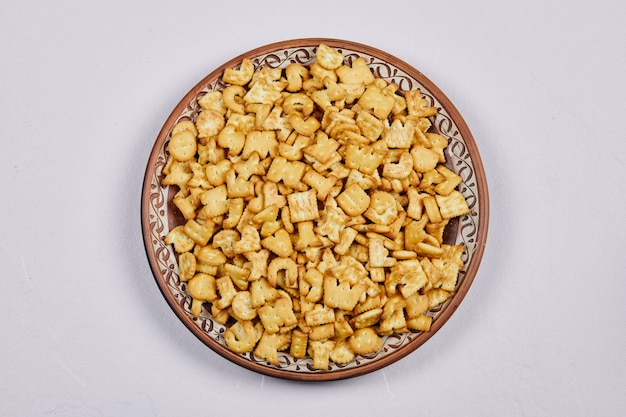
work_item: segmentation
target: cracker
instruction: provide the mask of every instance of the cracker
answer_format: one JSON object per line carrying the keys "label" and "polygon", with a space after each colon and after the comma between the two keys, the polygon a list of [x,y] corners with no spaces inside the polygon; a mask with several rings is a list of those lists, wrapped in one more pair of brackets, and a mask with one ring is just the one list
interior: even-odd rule
{"label": "cracker", "polygon": [[383,341],[371,327],[357,329],[349,339],[349,345],[356,354],[365,355],[374,353],[381,349]]}
{"label": "cracker", "polygon": [[261,337],[263,332],[261,324],[254,325],[251,321],[240,322],[238,321],[224,331],[224,340],[229,349],[237,353],[245,353],[250,351],[254,348]]}
{"label": "cracker", "polygon": [[306,192],[300,192],[289,194],[287,197],[290,214],[290,220],[294,223],[315,220],[319,218],[319,214],[317,202],[316,192],[312,191],[308,191]]}
{"label": "cracker", "polygon": [[364,213],[368,208],[370,204],[370,196],[357,184],[352,184],[344,189],[344,190],[336,199],[337,203],[348,216],[357,216]]}

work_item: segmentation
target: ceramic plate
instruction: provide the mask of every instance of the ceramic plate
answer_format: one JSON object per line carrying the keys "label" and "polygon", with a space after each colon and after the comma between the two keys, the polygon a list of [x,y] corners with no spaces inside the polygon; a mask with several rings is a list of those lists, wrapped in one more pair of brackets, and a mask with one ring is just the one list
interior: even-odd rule
{"label": "ceramic plate", "polygon": [[[487,235],[489,207],[487,185],[478,149],[469,129],[456,108],[437,86],[416,69],[396,57],[372,47],[344,40],[315,38],[285,41],[260,47],[232,59],[210,73],[185,95],[165,122],[156,140],[148,160],[143,186],[141,206],[141,220],[146,253],[156,282],[167,302],[183,324],[211,349],[228,360],[256,372],[285,379],[315,381],[334,380],[358,376],[380,369],[399,360],[416,349],[437,333],[455,311],[469,290],[479,267]],[[160,183],[163,177],[162,171],[167,159],[167,145],[171,128],[180,120],[193,120],[199,111],[198,99],[209,91],[223,89],[224,85],[220,79],[224,69],[238,66],[244,58],[250,58],[256,67],[284,67],[293,62],[307,65],[314,61],[316,49],[320,42],[342,51],[348,63],[360,55],[365,59],[375,76],[397,84],[400,91],[419,88],[432,105],[441,109],[432,119],[431,131],[441,134],[449,141],[446,165],[460,175],[463,180],[458,189],[465,197],[472,212],[449,222],[444,238],[446,244],[465,244],[467,249],[463,256],[465,265],[460,273],[456,289],[445,303],[427,312],[433,319],[430,332],[412,332],[385,337],[383,347],[375,354],[360,356],[346,366],[331,363],[328,371],[314,370],[310,359],[295,359],[286,353],[279,353],[280,366],[273,366],[249,353],[240,355],[229,351],[223,339],[225,327],[213,321],[209,312],[205,310],[197,319],[191,315],[191,300],[186,291],[185,284],[179,280],[176,258],[172,248],[162,241],[172,228],[185,221],[172,202],[177,187],[162,187]]]}

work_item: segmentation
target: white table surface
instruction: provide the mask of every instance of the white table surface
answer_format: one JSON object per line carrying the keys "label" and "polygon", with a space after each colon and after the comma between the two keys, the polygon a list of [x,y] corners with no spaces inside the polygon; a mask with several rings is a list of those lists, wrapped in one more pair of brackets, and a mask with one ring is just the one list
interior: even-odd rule
{"label": "white table surface", "polygon": [[[160,1],[7,1],[0,6],[0,182],[3,190],[0,207],[0,416],[169,416],[196,415],[331,415],[526,416],[623,416],[626,411],[626,258],[625,135],[626,85],[626,3],[621,1],[343,1],[170,2]],[[482,264],[466,300],[439,333],[412,354],[387,368],[361,377],[329,383],[308,384],[269,378],[232,364],[208,349],[182,325],[161,296],[147,264],[140,229],[140,192],[146,161],[159,129],[180,98],[207,73],[233,57],[263,44],[301,37],[330,37],[350,40],[380,48],[410,63],[437,84],[457,106],[475,136],[488,178],[491,206],[490,231]]]}

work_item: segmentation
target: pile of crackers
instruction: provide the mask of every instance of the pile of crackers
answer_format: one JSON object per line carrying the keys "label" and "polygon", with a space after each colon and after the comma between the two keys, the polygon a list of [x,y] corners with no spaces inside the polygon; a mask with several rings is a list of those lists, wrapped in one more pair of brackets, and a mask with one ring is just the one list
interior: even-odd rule
{"label": "pile of crackers", "polygon": [[455,289],[465,247],[443,243],[443,233],[450,219],[470,213],[468,204],[457,188],[463,179],[445,166],[447,138],[431,131],[431,120],[439,110],[431,106],[419,90],[402,91],[394,84],[375,77],[362,56],[347,62],[341,51],[320,43],[311,66],[292,63],[283,68],[256,68],[248,58],[237,67],[225,69],[222,78],[225,88],[208,92],[197,100],[201,110],[193,120],[180,120],[172,129],[167,148],[169,154],[161,185],[179,187],[173,201],[187,221],[171,230],[164,239],[178,254],[179,275],[191,298],[191,313],[196,317],[205,314],[225,326],[224,343],[236,353],[247,353],[280,367],[278,352],[285,351],[295,358],[311,357],[314,369],[327,370],[330,363],[347,364],[358,355],[374,354],[382,348],[384,336],[412,331],[429,331],[433,319],[428,311],[446,301]]}

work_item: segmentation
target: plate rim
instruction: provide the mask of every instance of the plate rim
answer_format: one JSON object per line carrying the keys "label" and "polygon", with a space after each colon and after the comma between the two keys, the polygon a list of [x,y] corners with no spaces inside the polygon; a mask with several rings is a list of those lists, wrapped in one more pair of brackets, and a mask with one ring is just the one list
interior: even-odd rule
{"label": "plate rim", "polygon": [[[285,40],[256,47],[227,61],[210,72],[198,82],[180,99],[164,122],[154,142],[147,161],[142,183],[140,215],[144,248],[152,274],[161,293],[169,306],[186,327],[204,344],[216,353],[227,360],[252,371],[277,378],[300,381],[326,381],[350,378],[367,374],[383,368],[402,359],[424,344],[432,337],[447,323],[464,299],[472,285],[482,260],[487,239],[489,226],[489,199],[488,186],[483,164],[476,142],[466,122],[457,108],[441,89],[420,71],[403,60],[387,52],[368,45],[348,40],[333,38],[314,37]],[[194,320],[182,310],[174,296],[167,288],[156,262],[155,255],[150,249],[151,243],[149,212],[149,202],[151,175],[157,157],[169,134],[172,124],[179,118],[182,111],[196,94],[217,77],[227,68],[237,66],[244,57],[255,57],[287,48],[316,46],[322,43],[340,49],[344,48],[373,56],[391,64],[419,81],[441,104],[454,122],[471,157],[478,193],[480,208],[477,221],[476,244],[462,284],[455,291],[449,303],[433,323],[430,331],[421,333],[416,339],[397,349],[392,354],[359,366],[318,373],[299,372],[266,366],[248,359],[229,350],[204,333]]]}

